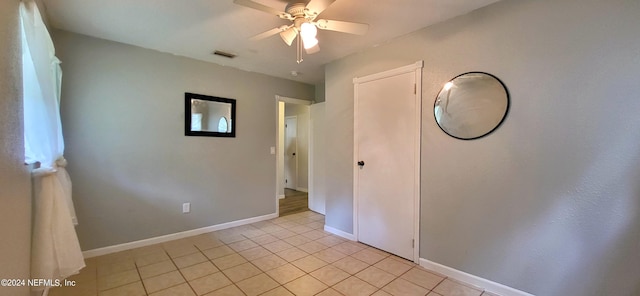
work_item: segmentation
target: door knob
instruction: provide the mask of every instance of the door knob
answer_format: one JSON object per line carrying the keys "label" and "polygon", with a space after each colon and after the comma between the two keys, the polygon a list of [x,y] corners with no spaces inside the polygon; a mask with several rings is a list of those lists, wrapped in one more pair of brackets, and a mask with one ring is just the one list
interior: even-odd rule
{"label": "door knob", "polygon": [[363,167],[365,165],[364,161],[358,161],[357,164],[358,165],[361,167]]}

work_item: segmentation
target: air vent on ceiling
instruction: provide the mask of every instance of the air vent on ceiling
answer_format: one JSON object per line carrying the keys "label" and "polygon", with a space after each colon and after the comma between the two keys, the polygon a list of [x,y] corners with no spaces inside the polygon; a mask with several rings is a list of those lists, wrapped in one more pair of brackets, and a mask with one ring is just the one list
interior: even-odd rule
{"label": "air vent on ceiling", "polygon": [[233,58],[237,57],[236,56],[235,54],[230,53],[218,50],[216,50],[212,53],[215,55],[216,55],[232,59]]}

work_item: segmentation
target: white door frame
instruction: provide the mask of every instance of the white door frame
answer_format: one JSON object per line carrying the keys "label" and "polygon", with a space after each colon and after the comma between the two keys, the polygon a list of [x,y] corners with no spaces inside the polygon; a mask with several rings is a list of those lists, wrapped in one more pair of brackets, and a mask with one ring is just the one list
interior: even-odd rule
{"label": "white door frame", "polygon": [[[297,125],[298,120],[298,116],[297,115],[293,115],[291,116],[285,116],[285,147],[282,148],[285,149],[285,153],[287,148],[287,146],[286,148],[287,138],[287,119],[295,119],[296,125],[295,150],[294,154],[295,158],[294,157],[295,165],[295,186],[293,186],[293,190],[298,190],[298,177],[299,173],[298,172],[299,168],[298,155],[299,157],[298,148],[298,123]],[[285,168],[284,173],[287,170],[286,161],[287,156],[285,156]],[[287,188],[287,184],[286,181],[284,187]],[[284,175],[285,181],[286,179],[286,172]]]}
{"label": "white door frame", "polygon": [[359,133],[357,125],[358,119],[358,85],[363,83],[407,73],[415,72],[415,97],[416,107],[414,116],[416,120],[415,154],[415,158],[419,164],[415,166],[414,177],[414,241],[414,256],[413,261],[419,265],[419,250],[420,202],[420,174],[421,160],[420,156],[421,150],[421,120],[422,98],[422,89],[421,91],[423,61],[419,61],[409,65],[386,71],[362,77],[357,77],[353,79],[354,87],[354,129],[353,174],[353,226],[354,236],[357,242],[359,240],[358,227],[358,167],[356,162],[359,158],[358,151],[359,146],[358,141],[358,137]]}
{"label": "white door frame", "polygon": [[[276,131],[276,166],[275,164],[276,176],[275,201],[276,215],[279,215],[279,201],[280,197],[279,190],[280,183],[284,181],[284,171],[279,170],[279,164],[282,160],[280,150],[285,148],[281,146],[279,139],[280,139],[280,134],[279,121],[281,117],[284,119],[284,110],[280,111],[279,104],[281,102],[292,104],[307,105],[311,105],[314,101],[293,98],[276,95],[275,97]],[[308,166],[310,171],[312,170],[312,161],[310,157]],[[309,135],[312,133],[309,131]]]}

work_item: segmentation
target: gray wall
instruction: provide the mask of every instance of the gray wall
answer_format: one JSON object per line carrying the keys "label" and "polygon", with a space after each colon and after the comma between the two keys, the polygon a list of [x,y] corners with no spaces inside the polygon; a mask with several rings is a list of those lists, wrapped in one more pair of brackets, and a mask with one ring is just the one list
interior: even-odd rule
{"label": "gray wall", "polygon": [[325,102],[325,83],[320,83],[315,85],[315,96],[314,100],[316,103]]}
{"label": "gray wall", "polygon": [[[423,90],[421,228],[420,257],[537,295],[640,295],[640,111],[638,74],[640,70],[640,1],[517,0],[501,2],[411,34],[379,47],[328,64],[326,70],[327,132],[327,225],[352,233],[353,78],[425,60]],[[512,103],[508,116],[502,126],[489,136],[474,141],[462,141],[449,137],[438,128],[433,119],[433,102],[442,85],[454,76],[468,71],[485,71],[500,77],[509,89]]]}
{"label": "gray wall", "polygon": [[[62,120],[67,145],[66,154],[69,172],[74,183],[74,200],[79,220],[78,233],[83,251],[277,212],[274,194],[276,182],[275,155],[269,154],[276,141],[275,95],[305,98],[313,97],[314,86],[243,71],[145,49],[61,31],[54,31],[54,40],[64,73],[62,96]],[[184,137],[184,92],[189,92],[237,99],[236,138]],[[191,202],[192,213],[183,215],[181,211],[183,202]]]}
{"label": "gray wall", "polygon": [[[24,163],[23,117],[22,104],[21,51],[19,20],[19,1],[15,0],[0,1],[0,59],[0,206],[0,273],[0,279],[29,279],[30,257],[31,217],[31,185],[30,176]],[[29,287],[0,287],[0,296],[29,295]]]}

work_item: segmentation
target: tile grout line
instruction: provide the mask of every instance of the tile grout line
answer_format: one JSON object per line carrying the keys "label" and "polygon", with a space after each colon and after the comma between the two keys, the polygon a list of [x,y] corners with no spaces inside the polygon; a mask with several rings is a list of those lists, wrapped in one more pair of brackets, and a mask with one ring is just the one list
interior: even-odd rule
{"label": "tile grout line", "polygon": [[[204,254],[204,250],[200,249],[198,246],[194,245],[195,248],[199,250],[199,252],[208,260],[204,262],[208,262],[218,269],[218,272],[222,273],[230,282],[244,294],[246,295],[235,283],[224,274],[221,269],[217,267],[213,261],[209,257]],[[189,281],[185,279],[195,295],[199,294],[194,290]],[[214,273],[195,278],[191,280],[196,280],[216,273],[215,271]],[[220,241],[222,244],[222,246],[227,246],[224,242]],[[219,289],[215,290],[210,292],[213,292],[219,290]],[[212,249],[217,247],[212,247],[214,248],[209,248]],[[218,240],[217,237],[216,240]],[[220,288],[221,289],[225,287]]]}
{"label": "tile grout line", "polygon": [[[293,294],[293,291],[289,290],[285,285],[298,279],[304,276],[304,275],[308,275],[315,279],[310,273],[305,272],[305,274],[301,276],[291,280],[287,282],[282,284],[268,274],[267,271],[264,271],[260,269],[265,275],[277,283],[278,283],[278,286],[274,287],[274,288],[264,292],[259,295],[262,295],[269,292],[279,288],[280,287],[281,287],[289,292]],[[274,255],[283,260],[286,261],[286,264],[291,264],[295,267],[299,269],[299,268],[294,265],[286,259],[268,249],[264,248],[268,251],[273,255]],[[279,240],[276,241],[284,241],[285,243],[289,243],[284,240],[287,238],[279,238],[275,237]],[[280,251],[284,251],[290,249],[295,248],[297,247],[291,244],[292,247]],[[250,238],[245,235],[242,235],[245,237],[251,241],[252,241],[255,243],[257,243]],[[309,254],[305,252],[307,255],[307,256],[311,256],[313,254]],[[331,287],[328,286],[327,288],[319,292],[321,292]],[[259,244],[257,244],[261,247],[263,247],[263,245]],[[302,235],[297,233],[296,233],[296,235]],[[263,256],[259,258],[262,258],[267,256]],[[289,230],[286,228],[285,228],[285,229]],[[304,257],[303,258],[307,257],[306,256]],[[315,240],[310,240],[313,241]]]}
{"label": "tile grout line", "polygon": [[[256,266],[260,271],[272,280],[277,283],[278,283],[278,286],[274,287],[274,288],[259,294],[260,295],[262,295],[270,291],[277,289],[278,287],[282,287],[288,291],[292,293],[294,292],[288,290],[284,285],[285,284],[280,284],[277,280],[273,278],[265,271]],[[274,255],[286,261],[287,260],[278,256],[278,255],[263,247],[265,249],[273,255]],[[251,241],[253,241],[245,235],[240,234]],[[247,261],[250,263],[254,266],[255,266],[251,261]],[[240,289],[245,295],[247,294],[245,292]],[[258,244],[258,246],[262,247],[262,245]],[[263,256],[259,258],[262,258],[267,256]],[[258,243],[254,242],[255,243],[257,244]],[[289,263],[288,260],[287,263]]]}
{"label": "tile grout line", "polygon": [[[208,261],[209,262],[215,267],[216,267],[221,274],[231,282],[231,285],[228,285],[214,290],[207,293],[211,293],[227,287],[233,285],[245,295],[246,295],[239,286],[224,273],[222,269],[217,266],[213,261],[213,259],[211,259],[205,255],[203,254]],[[228,246],[229,245],[225,243],[220,240],[223,246],[229,247],[231,249],[237,254],[239,255],[240,254]],[[197,295],[199,294],[194,290],[194,294]],[[212,274],[210,274],[202,277],[199,278],[202,278],[210,275]],[[220,257],[217,258],[219,258],[226,257],[224,256]],[[195,247],[198,249],[199,249],[197,246]]]}
{"label": "tile grout line", "polygon": [[[147,289],[146,285],[143,280],[140,270],[141,266],[139,266],[134,257],[134,264],[136,267],[136,272],[137,272],[140,279],[140,281],[143,287],[144,292],[145,290],[145,295],[149,296],[149,293]],[[166,252],[166,249],[165,251],[164,248],[162,249],[165,254],[170,257]]]}
{"label": "tile grout line", "polygon": [[[279,284],[280,283],[274,280],[276,279],[271,278],[267,273],[258,267],[253,264],[253,260],[249,260],[240,254],[240,252],[235,252],[239,255],[245,259],[249,263],[256,268],[261,271],[261,275],[263,273],[268,277],[275,281],[275,282]],[[231,281],[233,285],[237,287],[244,295],[248,295],[237,285],[237,282]],[[255,242],[245,235],[241,233],[241,236],[245,237],[246,239],[251,241],[255,243],[260,247],[262,247],[262,245]],[[240,282],[247,279],[260,275],[260,274],[238,281]],[[272,289],[259,294],[261,295],[269,291],[274,290]],[[265,248],[263,249],[265,249],[272,254],[276,255],[275,254],[271,252],[271,251]],[[262,258],[267,256],[263,256],[259,258]],[[278,286],[273,289],[280,287]]]}
{"label": "tile grout line", "polygon": [[[194,293],[194,295],[197,295],[197,293],[193,288],[180,269],[175,262],[173,257],[170,256],[166,250],[165,251],[165,252],[169,257],[171,261],[174,265],[179,274],[181,275],[187,285]],[[208,259],[200,250],[197,246],[193,245],[198,251],[198,252],[204,256]],[[166,289],[162,289],[165,290],[170,288],[172,287],[167,287]],[[192,254],[188,254],[184,256],[187,256]],[[155,291],[158,292],[160,291]]]}

